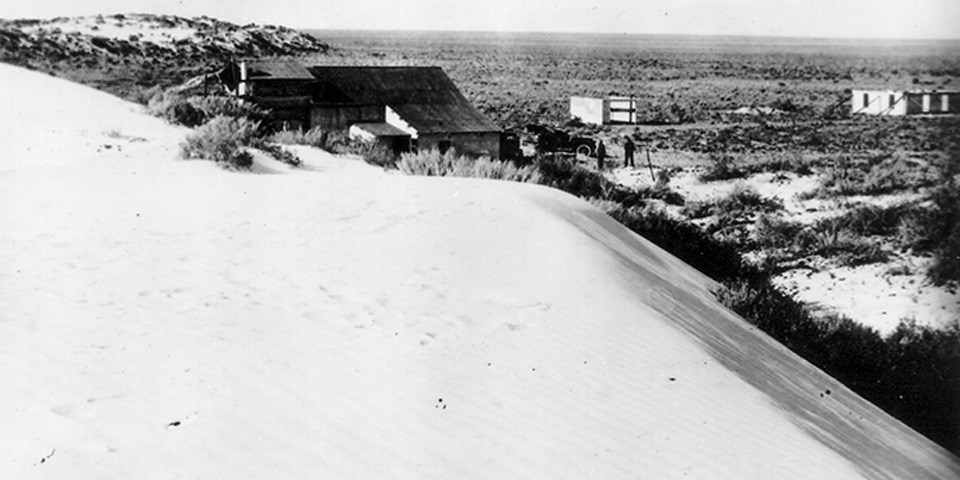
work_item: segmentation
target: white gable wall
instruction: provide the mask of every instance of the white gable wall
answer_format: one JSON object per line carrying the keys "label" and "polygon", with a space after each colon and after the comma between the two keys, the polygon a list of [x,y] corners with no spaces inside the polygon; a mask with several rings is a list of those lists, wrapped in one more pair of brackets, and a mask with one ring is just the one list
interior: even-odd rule
{"label": "white gable wall", "polygon": [[901,91],[887,90],[852,90],[852,112],[855,114],[892,115],[907,115],[907,104],[905,92]]}
{"label": "white gable wall", "polygon": [[411,139],[419,139],[419,132],[407,122],[394,110],[390,106],[386,106],[385,111],[385,122],[396,127],[410,135]]}
{"label": "white gable wall", "polygon": [[599,98],[579,97],[571,97],[570,104],[570,111],[571,117],[580,119],[583,123],[599,125],[603,125],[609,121],[609,111],[606,107],[604,99]]}

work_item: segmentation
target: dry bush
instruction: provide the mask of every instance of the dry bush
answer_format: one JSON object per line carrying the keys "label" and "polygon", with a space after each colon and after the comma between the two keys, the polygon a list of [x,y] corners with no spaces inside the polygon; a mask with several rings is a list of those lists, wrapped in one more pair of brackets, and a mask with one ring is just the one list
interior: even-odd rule
{"label": "dry bush", "polygon": [[706,171],[697,176],[701,181],[706,182],[719,181],[743,178],[747,176],[748,172],[736,164],[732,155],[724,153],[711,153],[709,157],[711,162]]}
{"label": "dry bush", "polygon": [[324,149],[328,149],[328,141],[330,137],[330,133],[317,127],[306,131],[298,130],[283,130],[273,133],[269,138],[271,141],[282,144],[295,145],[304,145]]}
{"label": "dry bush", "polygon": [[447,176],[481,178],[505,180],[534,183],[538,183],[541,177],[534,166],[519,167],[508,161],[493,160],[485,157],[475,159],[457,155],[452,149],[442,154],[436,148],[426,151],[402,154],[398,167],[403,172],[410,175],[441,176]]}
{"label": "dry bush", "polygon": [[163,92],[152,96],[147,105],[150,114],[164,119],[170,123],[191,127],[195,127],[203,124],[218,116],[237,117],[243,117],[260,122],[268,117],[269,112],[251,103],[246,103],[232,97],[212,96],[183,96],[179,94],[168,92]]}
{"label": "dry bush", "polygon": [[252,156],[241,147],[250,144],[255,137],[260,123],[241,118],[218,116],[189,134],[181,145],[181,157],[187,159],[203,159],[212,160],[225,168],[242,169],[249,168],[252,164]]}
{"label": "dry bush", "polygon": [[770,213],[784,209],[783,202],[776,198],[762,197],[754,188],[742,183],[737,183],[730,194],[710,201],[688,203],[683,212],[686,217],[696,219],[711,216],[731,216],[742,217],[757,213]]}
{"label": "dry bush", "polygon": [[864,158],[845,156],[838,159],[837,163],[827,168],[823,174],[819,188],[812,194],[821,198],[828,198],[833,196],[876,195],[914,190],[935,185],[940,179],[936,170],[912,160],[888,154],[883,154]]}

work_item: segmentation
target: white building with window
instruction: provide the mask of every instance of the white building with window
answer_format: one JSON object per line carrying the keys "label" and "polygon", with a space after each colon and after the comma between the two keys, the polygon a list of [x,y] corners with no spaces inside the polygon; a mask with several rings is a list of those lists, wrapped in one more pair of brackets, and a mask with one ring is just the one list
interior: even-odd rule
{"label": "white building with window", "polygon": [[912,91],[894,90],[852,90],[851,112],[857,114],[890,115],[898,116],[920,114],[955,114],[960,113],[960,91],[916,90]]}

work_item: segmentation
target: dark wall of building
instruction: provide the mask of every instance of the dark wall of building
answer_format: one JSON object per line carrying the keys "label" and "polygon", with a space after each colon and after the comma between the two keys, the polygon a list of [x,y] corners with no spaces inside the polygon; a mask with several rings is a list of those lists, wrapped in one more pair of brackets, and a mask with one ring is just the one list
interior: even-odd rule
{"label": "dark wall of building", "polygon": [[487,157],[495,159],[500,159],[500,132],[480,132],[478,133],[420,134],[417,144],[419,150],[425,150],[435,149],[443,150],[447,147],[452,147],[458,154],[473,157]]}
{"label": "dark wall of building", "polygon": [[[907,114],[919,114],[928,113],[932,114],[943,113],[960,113],[960,93],[908,93],[906,94],[907,104]],[[924,96],[929,97],[929,110],[925,112],[923,108]],[[946,110],[943,109],[943,97],[947,98]]]}
{"label": "dark wall of building", "polygon": [[351,124],[363,122],[385,122],[385,109],[381,106],[316,106],[311,109],[310,116],[309,128],[313,128],[318,127],[327,131],[342,130],[348,128]]}

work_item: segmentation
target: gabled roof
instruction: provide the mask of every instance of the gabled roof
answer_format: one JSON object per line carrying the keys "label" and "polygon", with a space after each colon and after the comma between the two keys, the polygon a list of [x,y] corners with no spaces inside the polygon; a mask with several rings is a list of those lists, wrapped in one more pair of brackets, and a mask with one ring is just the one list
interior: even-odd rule
{"label": "gabled roof", "polygon": [[393,125],[386,123],[356,123],[351,126],[360,129],[379,137],[409,137],[410,134]]}
{"label": "gabled roof", "polygon": [[310,71],[305,67],[297,62],[287,61],[247,61],[246,63],[248,74],[248,79],[279,79],[302,80],[313,80],[314,78]]}
{"label": "gabled roof", "polygon": [[[284,80],[314,81],[314,77],[304,66],[296,62],[284,61],[263,61],[256,60],[244,62],[247,68],[248,80],[267,80],[271,79]],[[233,89],[240,81],[240,64],[231,62],[217,73],[218,80]]]}
{"label": "gabled roof", "polygon": [[307,68],[318,81],[333,84],[355,103],[386,105],[390,107],[421,133],[439,133],[496,132],[501,130],[472,106],[440,67],[367,67],[315,66]]}

